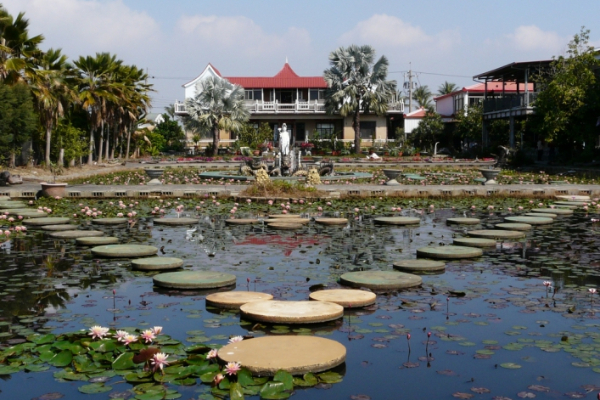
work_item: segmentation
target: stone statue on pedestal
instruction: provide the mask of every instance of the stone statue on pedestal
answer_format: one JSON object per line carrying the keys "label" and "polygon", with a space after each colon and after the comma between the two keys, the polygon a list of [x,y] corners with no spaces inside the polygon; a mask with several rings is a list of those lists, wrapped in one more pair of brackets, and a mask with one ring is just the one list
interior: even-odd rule
{"label": "stone statue on pedestal", "polygon": [[277,129],[279,130],[279,145],[280,151],[283,156],[289,155],[290,151],[290,132],[287,131],[287,127],[285,123],[284,123],[281,128]]}

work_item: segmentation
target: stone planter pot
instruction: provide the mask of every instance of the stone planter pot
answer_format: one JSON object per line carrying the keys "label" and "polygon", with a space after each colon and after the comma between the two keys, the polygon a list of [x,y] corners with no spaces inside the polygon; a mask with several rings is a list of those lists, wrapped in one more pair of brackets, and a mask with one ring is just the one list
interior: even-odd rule
{"label": "stone planter pot", "polygon": [[399,185],[399,183],[396,179],[402,172],[402,170],[392,169],[383,169],[383,171],[385,175],[389,180],[386,184],[387,185]]}
{"label": "stone planter pot", "polygon": [[46,197],[65,197],[66,191],[67,183],[50,183],[42,182],[41,187],[42,195]]}
{"label": "stone planter pot", "polygon": [[158,168],[146,168],[145,171],[148,176],[148,177],[152,179],[146,184],[150,185],[156,185],[161,184],[159,178],[163,176],[164,172],[164,168],[160,168],[156,167]]}
{"label": "stone planter pot", "polygon": [[313,156],[312,159],[315,162],[321,162],[323,158],[322,156]]}
{"label": "stone planter pot", "polygon": [[496,178],[501,171],[500,169],[489,169],[481,168],[483,169],[479,169],[479,170],[482,174],[486,180],[483,184],[484,185],[490,185],[497,184]]}

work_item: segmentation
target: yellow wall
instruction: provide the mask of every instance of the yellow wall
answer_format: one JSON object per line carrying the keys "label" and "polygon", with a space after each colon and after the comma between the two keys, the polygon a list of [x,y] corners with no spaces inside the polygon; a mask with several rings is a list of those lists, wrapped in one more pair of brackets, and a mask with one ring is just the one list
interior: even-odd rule
{"label": "yellow wall", "polygon": [[[360,115],[360,121],[376,121],[376,139],[383,140],[387,139],[387,124],[385,116],[369,115]],[[354,140],[355,135],[354,130],[352,124],[352,116],[344,117],[344,125],[343,138],[349,140]],[[371,142],[371,140],[363,139],[363,142]]]}

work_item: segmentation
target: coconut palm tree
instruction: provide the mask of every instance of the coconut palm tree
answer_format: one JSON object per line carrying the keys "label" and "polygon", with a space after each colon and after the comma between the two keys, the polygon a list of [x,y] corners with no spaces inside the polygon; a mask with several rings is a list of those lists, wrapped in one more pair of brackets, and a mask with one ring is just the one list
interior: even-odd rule
{"label": "coconut palm tree", "polygon": [[329,114],[339,113],[343,116],[352,115],[355,134],[355,148],[356,154],[360,153],[361,138],[360,133],[360,112],[368,113],[373,112],[382,116],[387,110],[388,104],[396,91],[396,81],[387,81],[388,61],[384,55],[375,62],[375,51],[370,45],[360,46],[352,45],[346,48],[341,47],[330,53],[329,58],[331,67],[324,71],[324,78],[328,87],[325,93],[325,103],[326,109]]}
{"label": "coconut palm tree", "polygon": [[423,85],[425,86],[420,86],[414,90],[412,94],[412,98],[420,105],[418,106],[428,109],[432,109],[432,104],[431,102],[432,94],[427,85]]}
{"label": "coconut palm tree", "polygon": [[457,90],[459,88],[458,87],[455,83],[451,83],[451,82],[446,81],[438,87],[438,93],[436,93],[440,96],[448,94],[453,92]]}
{"label": "coconut palm tree", "polygon": [[62,54],[60,49],[51,49],[44,53],[36,69],[27,69],[27,77],[35,101],[35,105],[39,115],[40,121],[46,132],[45,161],[47,167],[51,164],[50,155],[52,130],[56,125],[58,119],[64,115],[65,111],[71,104],[77,100],[76,94],[72,87],[72,79],[69,83],[69,78],[73,76],[73,71],[71,66],[67,62],[67,56]]}
{"label": "coconut palm tree", "polygon": [[244,90],[241,86],[232,84],[225,79],[218,77],[210,77],[197,84],[196,89],[197,93],[195,97],[186,99],[186,109],[191,118],[195,120],[201,125],[212,130],[213,138],[213,155],[217,156],[220,139],[220,130],[235,131],[239,131],[245,122],[249,119],[250,113],[245,107],[244,102]]}

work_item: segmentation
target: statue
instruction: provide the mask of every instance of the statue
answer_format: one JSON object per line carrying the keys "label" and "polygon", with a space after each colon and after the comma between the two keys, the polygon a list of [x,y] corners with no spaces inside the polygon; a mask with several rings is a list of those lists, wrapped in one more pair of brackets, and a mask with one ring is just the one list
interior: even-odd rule
{"label": "statue", "polygon": [[283,156],[289,155],[290,149],[290,132],[287,131],[287,125],[284,123],[281,128],[277,129],[279,130],[279,145],[280,151]]}

